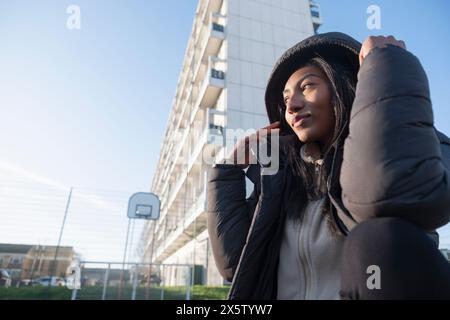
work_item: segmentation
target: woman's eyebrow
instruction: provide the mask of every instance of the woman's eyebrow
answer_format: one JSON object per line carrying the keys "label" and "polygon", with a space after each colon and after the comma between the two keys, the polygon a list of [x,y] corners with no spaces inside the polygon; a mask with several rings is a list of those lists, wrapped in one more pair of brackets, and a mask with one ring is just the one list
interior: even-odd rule
{"label": "woman's eyebrow", "polygon": [[[317,74],[313,73],[309,73],[303,76],[298,80],[296,84],[301,83],[307,78],[310,77],[315,77],[322,78]],[[285,89],[283,92],[283,94],[289,93],[290,91],[290,89]]]}

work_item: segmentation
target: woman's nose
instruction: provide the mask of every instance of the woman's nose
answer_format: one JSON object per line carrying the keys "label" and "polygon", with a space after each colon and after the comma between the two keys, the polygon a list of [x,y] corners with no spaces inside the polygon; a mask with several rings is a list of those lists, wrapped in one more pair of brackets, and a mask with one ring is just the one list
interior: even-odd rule
{"label": "woman's nose", "polygon": [[295,113],[301,110],[304,106],[304,102],[302,98],[297,95],[294,95],[292,98],[287,101],[286,106],[288,112],[291,113]]}

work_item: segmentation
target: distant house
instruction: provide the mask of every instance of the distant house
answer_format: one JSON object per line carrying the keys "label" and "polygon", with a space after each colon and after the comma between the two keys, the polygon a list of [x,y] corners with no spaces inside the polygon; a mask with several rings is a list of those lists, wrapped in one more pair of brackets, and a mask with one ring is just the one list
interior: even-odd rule
{"label": "distant house", "polygon": [[19,280],[21,275],[22,271],[23,264],[27,254],[33,246],[32,245],[14,244],[0,243],[0,269],[6,270],[11,277],[12,280],[15,281]]}
{"label": "distant house", "polygon": [[13,283],[19,280],[33,279],[50,276],[51,272],[53,276],[65,278],[67,269],[75,257],[75,253],[72,247],[59,247],[56,262],[55,259],[56,246],[29,245],[0,243],[0,269],[6,270],[11,277]]}
{"label": "distant house", "polygon": [[72,247],[59,247],[56,260],[55,261],[56,246],[49,246],[35,245],[28,251],[24,259],[22,270],[21,279],[35,279],[40,277],[55,276],[65,278],[67,269],[75,258],[75,253]]}

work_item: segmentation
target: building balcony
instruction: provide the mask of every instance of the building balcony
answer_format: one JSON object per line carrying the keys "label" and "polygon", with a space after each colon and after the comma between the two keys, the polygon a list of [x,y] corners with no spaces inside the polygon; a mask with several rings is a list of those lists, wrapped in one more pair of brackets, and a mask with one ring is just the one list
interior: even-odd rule
{"label": "building balcony", "polygon": [[226,37],[225,32],[225,27],[224,25],[214,21],[215,14],[211,14],[211,20],[209,24],[208,31],[209,31],[207,37],[204,41],[203,51],[201,58],[202,61],[206,61],[207,57],[217,55],[219,51],[222,44]]}
{"label": "building balcony", "polygon": [[194,82],[198,82],[199,78],[202,74],[203,69],[207,66],[209,58],[210,57],[218,55],[223,42],[226,38],[225,31],[225,27],[222,23],[218,23],[218,16],[225,18],[217,13],[213,13],[215,14],[211,14],[211,18],[207,28],[204,35],[201,35],[199,40],[200,44],[198,49],[196,49],[195,60],[196,60],[194,64],[196,64],[195,69],[193,73]]}
{"label": "building balcony", "polygon": [[223,71],[226,61],[215,57],[209,57],[206,76],[202,83],[200,88],[199,95],[195,104],[201,108],[206,108],[215,105],[218,98],[221,92],[225,87],[225,79],[226,75],[224,71]]}
{"label": "building balcony", "polygon": [[[196,83],[201,80],[201,76],[204,74],[204,70],[208,64],[208,60],[210,56],[217,56],[224,40],[226,38],[225,31],[226,29],[224,24],[226,17],[216,12],[213,13],[210,13],[210,17],[208,20],[207,27],[202,28],[198,37],[194,42],[195,43],[189,63],[185,64],[185,71],[187,75],[177,89],[177,99],[175,99],[174,108],[175,110],[182,109],[185,104],[189,101],[189,97],[192,93],[192,87],[190,87],[190,83]],[[182,119],[180,111],[177,116],[177,120],[178,126],[182,127],[181,119]]]}
{"label": "building balcony", "polygon": [[207,55],[217,55],[219,49],[223,41],[226,37],[226,29],[225,25],[226,23],[226,16],[221,14],[218,12],[212,12],[210,16],[208,23],[209,38],[206,44],[206,48],[205,53]]}
{"label": "building balcony", "polygon": [[222,6],[223,2],[223,0],[206,0],[206,3],[203,11],[200,12],[202,12],[201,21],[206,21],[208,17],[208,15],[215,12],[219,12]]}
{"label": "building balcony", "polygon": [[[206,146],[215,149],[208,151],[208,154],[216,153],[223,145],[223,139],[225,118],[226,114],[223,112],[208,107],[206,114],[206,119],[199,135],[194,137],[196,142],[187,158],[187,164],[180,166],[176,173],[178,180],[172,190],[168,200],[167,207],[169,211],[172,205],[172,204],[177,196],[194,164],[203,162],[203,151]],[[183,143],[186,141],[187,137],[184,138]],[[194,134],[194,132],[190,132],[190,134]],[[175,172],[170,173],[174,174]]]}
{"label": "building balcony", "polygon": [[[167,169],[166,174],[172,176],[176,176],[177,178],[172,185],[169,194],[167,189],[170,183],[168,181],[161,190],[161,195],[168,195],[161,207],[170,209],[188,174],[196,163],[201,162],[204,149],[206,147],[212,148],[207,151],[215,154],[223,145],[223,136],[226,113],[212,108],[201,109],[197,106],[192,112],[189,122],[190,129],[186,129],[183,133],[179,142],[179,147],[173,155],[171,163]],[[183,152],[183,148],[188,142],[191,139],[191,151],[187,154]]]}
{"label": "building balcony", "polygon": [[199,234],[206,229],[207,224],[205,207],[206,201],[206,188],[205,190],[190,209],[186,213],[184,221],[180,221],[180,224],[170,233],[166,235],[167,237],[156,251],[155,259],[158,261],[163,261],[196,237]]}
{"label": "building balcony", "polygon": [[[207,108],[202,129],[194,138],[196,144],[192,149],[188,157],[188,161],[187,165],[182,167],[182,170],[176,172],[177,180],[174,187],[171,191],[167,203],[163,204],[167,211],[165,215],[161,216],[161,220],[156,227],[156,233],[163,228],[165,219],[172,219],[180,214],[176,209],[176,205],[185,194],[185,189],[187,181],[189,177],[198,176],[200,166],[195,166],[203,163],[203,152],[208,148],[206,154],[216,154],[223,146],[224,141],[223,137],[225,129],[224,125],[225,121],[226,113],[212,108]],[[198,177],[196,190],[203,190],[195,192],[195,196],[189,199],[190,204],[188,210],[181,214],[184,218],[179,220],[179,224],[164,235],[163,243],[156,253],[155,259],[162,261],[167,257],[193,239],[186,235],[198,234],[206,228],[205,210],[206,198],[206,171],[201,171],[205,181],[199,181]]]}
{"label": "building balcony", "polygon": [[320,9],[319,5],[312,0],[310,0],[309,4],[310,6],[310,10],[313,24],[314,32],[316,35],[318,32],[318,28],[322,25],[322,21],[320,13]]}

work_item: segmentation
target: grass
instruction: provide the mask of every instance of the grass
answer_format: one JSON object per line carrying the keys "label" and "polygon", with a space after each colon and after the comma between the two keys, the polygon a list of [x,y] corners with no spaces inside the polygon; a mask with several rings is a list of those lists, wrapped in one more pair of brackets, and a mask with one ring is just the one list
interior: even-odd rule
{"label": "grass", "polygon": [[[49,288],[41,286],[34,287],[8,288],[0,288],[0,300],[70,300],[73,292],[65,287],[55,287]],[[191,294],[191,300],[225,300],[230,286],[210,287],[195,285]],[[151,287],[149,290],[149,300],[161,300],[162,294],[164,300],[186,300],[186,287]],[[93,286],[91,287],[85,287],[77,291],[77,300],[102,300],[103,286]],[[105,298],[108,300],[118,300],[118,287],[108,287]],[[145,300],[146,294],[146,287],[138,287],[136,291],[136,300]],[[127,286],[122,293],[122,300],[131,300],[132,292],[132,288]]]}

